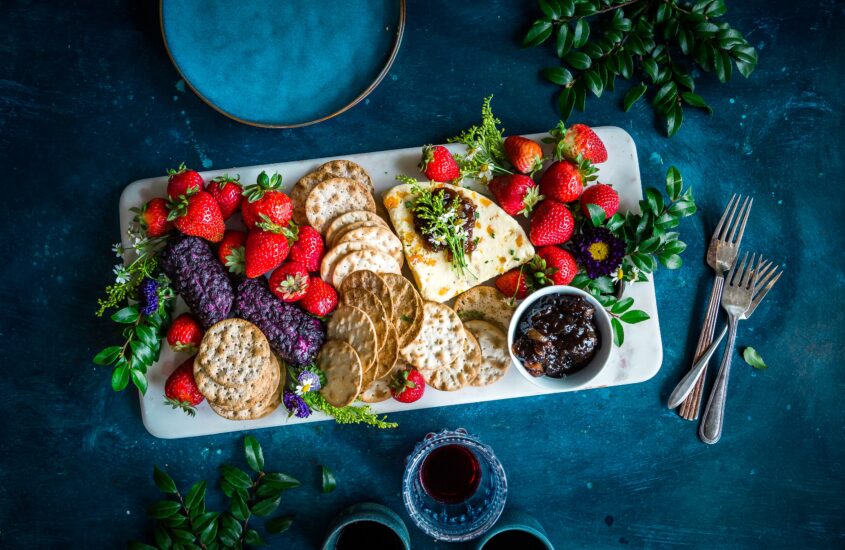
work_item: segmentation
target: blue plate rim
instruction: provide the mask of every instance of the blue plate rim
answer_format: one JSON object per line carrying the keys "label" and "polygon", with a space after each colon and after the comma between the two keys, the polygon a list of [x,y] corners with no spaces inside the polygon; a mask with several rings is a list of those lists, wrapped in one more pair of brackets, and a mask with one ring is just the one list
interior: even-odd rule
{"label": "blue plate rim", "polygon": [[173,66],[191,91],[210,107],[227,118],[246,125],[263,128],[284,129],[303,127],[319,123],[335,117],[349,110],[369,95],[382,81],[389,71],[396,58],[403,36],[406,19],[406,0],[399,0],[400,6],[399,22],[395,35],[391,52],[384,66],[373,82],[360,94],[349,103],[334,112],[320,118],[291,124],[273,124],[252,120],[243,119],[228,112],[219,107],[199,92],[184,74],[175,60],[170,50],[164,29],[163,8],[164,0],[159,1],[159,12],[160,30],[164,47]]}

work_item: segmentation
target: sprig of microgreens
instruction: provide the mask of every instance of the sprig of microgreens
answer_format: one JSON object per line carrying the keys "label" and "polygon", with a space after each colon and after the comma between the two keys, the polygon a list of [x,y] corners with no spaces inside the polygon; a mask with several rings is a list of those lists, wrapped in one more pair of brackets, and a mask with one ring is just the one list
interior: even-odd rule
{"label": "sprig of microgreens", "polygon": [[494,176],[514,173],[504,151],[504,128],[499,128],[500,120],[493,115],[491,107],[492,94],[483,101],[481,124],[473,126],[453,138],[448,139],[448,143],[461,143],[467,147],[467,153],[453,155],[460,169],[461,174],[460,179],[469,178],[481,181],[486,185]]}
{"label": "sprig of microgreens", "polygon": [[[249,527],[250,520],[256,516],[265,517],[271,515],[280,505],[282,495],[285,491],[301,486],[299,481],[285,473],[268,473],[264,471],[265,463],[262,449],[255,437],[248,435],[244,439],[244,451],[247,464],[257,475],[253,476],[243,469],[227,464],[221,466],[220,489],[230,499],[228,510],[224,512],[210,511],[206,509],[206,480],[197,482],[183,495],[170,475],[156,466],[153,471],[155,485],[167,496],[148,508],[148,516],[155,522],[153,531],[155,546],[134,541],[129,544],[131,550],[148,550],[178,548],[197,548],[208,550],[263,546],[267,544],[257,530]],[[294,521],[292,515],[282,515],[264,522],[264,528],[268,534],[277,534],[286,531]]]}
{"label": "sprig of microgreens", "polygon": [[410,184],[413,199],[406,202],[406,207],[413,212],[414,216],[422,222],[421,233],[424,238],[429,238],[449,251],[452,266],[461,276],[466,272],[472,275],[468,268],[465,248],[467,243],[468,235],[460,215],[461,205],[460,197],[455,196],[451,202],[447,201],[443,192],[437,192],[437,188],[422,185],[415,179],[399,175],[397,180]]}

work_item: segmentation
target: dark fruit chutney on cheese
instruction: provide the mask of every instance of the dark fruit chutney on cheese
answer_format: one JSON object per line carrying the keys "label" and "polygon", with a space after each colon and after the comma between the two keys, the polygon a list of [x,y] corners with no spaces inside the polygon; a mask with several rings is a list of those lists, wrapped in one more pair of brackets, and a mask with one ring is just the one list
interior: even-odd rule
{"label": "dark fruit chutney on cheese", "polygon": [[544,376],[561,378],[579,371],[588,365],[595,355],[601,344],[601,338],[594,319],[595,311],[594,307],[582,297],[559,294],[552,294],[542,298],[525,311],[519,321],[513,348],[514,355],[520,359],[528,372],[535,377]]}

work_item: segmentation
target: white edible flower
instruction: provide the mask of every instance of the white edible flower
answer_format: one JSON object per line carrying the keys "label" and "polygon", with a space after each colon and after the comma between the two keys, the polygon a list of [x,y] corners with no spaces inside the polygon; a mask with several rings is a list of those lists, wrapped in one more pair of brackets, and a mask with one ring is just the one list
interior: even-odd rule
{"label": "white edible flower", "polygon": [[116,264],[113,269],[115,276],[116,283],[120,284],[124,284],[128,282],[130,275],[127,269],[121,264]]}
{"label": "white edible flower", "polygon": [[485,184],[489,183],[489,181],[493,179],[493,174],[491,165],[487,164],[484,164],[479,167],[477,179],[481,181]]}
{"label": "white edible flower", "polygon": [[124,253],[124,249],[121,243],[116,243],[112,246],[112,250],[118,258],[122,257],[123,253]]}
{"label": "white edible flower", "polygon": [[466,160],[472,160],[481,150],[481,148],[477,146],[470,148],[467,152],[466,156]]}

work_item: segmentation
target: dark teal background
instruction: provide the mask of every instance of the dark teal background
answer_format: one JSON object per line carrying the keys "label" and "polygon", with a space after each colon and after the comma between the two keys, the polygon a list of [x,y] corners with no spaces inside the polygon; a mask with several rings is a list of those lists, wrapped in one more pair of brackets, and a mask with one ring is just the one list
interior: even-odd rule
{"label": "dark teal background", "polygon": [[[843,6],[842,2],[731,1],[728,17],[760,51],[760,65],[749,81],[738,77],[726,87],[701,77],[698,90],[716,110],[712,117],[689,110],[681,132],[671,141],[656,131],[651,109],[640,103],[627,115],[618,108],[621,94],[589,100],[587,113],[572,120],[625,127],[637,143],[644,183],[661,185],[668,164],[677,165],[696,193],[701,213],[681,226],[689,245],[683,270],[656,274],[665,359],[658,376],[644,384],[570,394],[395,414],[402,427],[389,433],[325,423],[257,432],[270,466],[301,478],[305,486],[287,495],[281,510],[297,514],[293,530],[273,540],[282,548],[314,548],[331,516],[350,503],[374,499],[402,512],[399,489],[404,456],[429,429],[464,426],[492,445],[505,466],[510,482],[509,504],[531,510],[560,547],[832,547],[845,545],[845,366],[843,362],[843,119]],[[184,161],[197,168],[222,168],[420,145],[444,140],[477,120],[482,97],[495,93],[494,107],[510,133],[538,132],[554,126],[553,86],[540,80],[537,70],[554,62],[550,51],[520,50],[516,42],[537,12],[532,2],[501,0],[469,7],[460,2],[410,2],[404,43],[389,76],[366,101],[339,117],[317,126],[285,131],[255,129],[225,119],[184,89],[162,46],[155,2],[4,2],[0,40],[0,146],[3,174],[0,304],[0,548],[115,548],[148,532],[144,509],[158,497],[150,476],[154,462],[169,470],[183,488],[198,478],[216,479],[220,462],[241,459],[241,434],[170,441],[153,439],[142,427],[135,392],[112,393],[108,371],[90,364],[90,356],[116,337],[110,322],[93,318],[96,299],[111,278],[110,244],[118,240],[117,200],[124,185]],[[689,363],[711,278],[703,260],[706,241],[725,201],[733,191],[752,194],[756,200],[743,245],[783,263],[787,273],[752,320],[740,328],[739,346],[756,346],[771,367],[760,373],[735,360],[723,440],[712,448],[699,443],[692,425],[664,408],[666,396]],[[330,466],[339,478],[337,491],[319,494],[318,463]],[[445,548],[428,541],[412,528],[416,548]]]}

